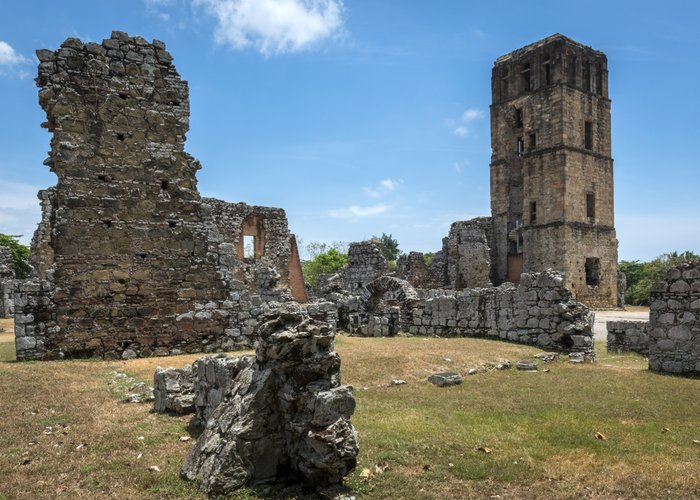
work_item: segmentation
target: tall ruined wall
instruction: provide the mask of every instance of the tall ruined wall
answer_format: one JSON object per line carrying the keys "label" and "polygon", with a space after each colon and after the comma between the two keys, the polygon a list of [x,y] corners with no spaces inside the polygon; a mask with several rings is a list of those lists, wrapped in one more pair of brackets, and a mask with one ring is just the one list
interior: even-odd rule
{"label": "tall ruined wall", "polygon": [[[17,359],[95,356],[110,358],[161,355],[229,349],[235,346],[253,346],[256,340],[257,318],[268,310],[268,300],[288,300],[286,287],[292,246],[284,211],[199,198],[195,175],[201,164],[183,150],[189,123],[188,84],[180,78],[163,43],[115,32],[100,44],[68,38],[57,51],[37,50],[39,61],[39,101],[48,119],[42,126],[52,132],[50,157],[44,162],[59,177],[56,187],[40,192],[42,219],[32,241],[32,261],[39,279],[20,288],[15,303]],[[263,247],[264,258],[247,263],[239,254],[239,241],[251,225],[266,232],[268,244]]]}
{"label": "tall ruined wall", "polygon": [[366,286],[371,282],[387,272],[388,266],[385,258],[378,243],[374,241],[364,241],[351,243],[348,252],[348,264],[339,273],[345,291],[361,294]]}
{"label": "tall ruined wall", "polygon": [[[53,252],[53,298],[59,333],[47,339],[45,348],[78,355],[97,353],[111,358],[130,350],[146,356],[175,339],[187,338],[186,344],[198,344],[203,337],[221,335],[226,320],[222,313],[198,324],[196,330],[184,332],[176,326],[175,317],[200,305],[226,298],[223,283],[217,277],[217,263],[210,255],[195,174],[201,165],[183,150],[189,123],[188,85],[179,76],[163,43],[115,32],[100,45],[67,38],[58,51],[42,50],[36,52],[40,61],[38,81],[40,103],[48,118],[44,125],[53,133],[50,156],[45,162],[58,177],[58,185],[43,206],[51,205],[50,241]],[[46,241],[45,233],[34,239],[39,245]],[[45,226],[40,226],[39,233],[47,232]]]}
{"label": "tall ruined wall", "polygon": [[682,264],[668,271],[664,279],[653,286],[651,294],[649,345],[649,370],[683,374],[700,374],[700,260]]}
{"label": "tall ruined wall", "polygon": [[468,288],[474,288],[491,286],[491,261],[492,223],[491,218],[481,217],[465,221],[459,221],[452,224],[448,235],[443,244],[443,252],[446,256],[447,264],[447,275],[448,285],[457,290]]}

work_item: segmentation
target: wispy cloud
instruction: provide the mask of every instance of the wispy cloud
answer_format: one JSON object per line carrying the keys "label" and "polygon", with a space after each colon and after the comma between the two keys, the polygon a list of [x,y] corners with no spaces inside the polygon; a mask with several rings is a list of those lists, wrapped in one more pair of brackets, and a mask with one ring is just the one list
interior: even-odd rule
{"label": "wispy cloud", "polygon": [[7,42],[0,40],[0,74],[14,74],[22,78],[30,76],[26,68],[33,62],[28,58],[19,53]]}
{"label": "wispy cloud", "polygon": [[341,33],[344,21],[344,6],[342,0],[193,0],[194,6],[202,8],[216,19],[217,24],[214,36],[218,43],[225,44],[237,50],[253,48],[265,56],[307,50],[315,46],[322,41],[336,36]]}
{"label": "wispy cloud", "polygon": [[446,121],[447,125],[451,128],[454,135],[458,137],[468,137],[471,133],[471,129],[469,125],[474,122],[485,118],[485,113],[483,110],[475,108],[466,109],[461,115],[459,119],[449,119]]}
{"label": "wispy cloud", "polygon": [[395,180],[389,178],[381,180],[376,186],[368,186],[363,188],[363,193],[372,198],[380,198],[396,190],[403,183],[402,179]]}
{"label": "wispy cloud", "polygon": [[330,210],[328,213],[331,217],[338,219],[345,219],[362,218],[377,215],[388,211],[392,207],[384,204],[376,204],[378,205],[364,206],[360,206],[354,205],[344,208]]}

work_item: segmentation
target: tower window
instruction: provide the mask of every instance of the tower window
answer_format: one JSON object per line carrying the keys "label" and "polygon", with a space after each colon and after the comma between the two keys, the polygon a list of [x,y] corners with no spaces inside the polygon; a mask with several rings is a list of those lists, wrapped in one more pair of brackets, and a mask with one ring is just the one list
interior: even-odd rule
{"label": "tower window", "polygon": [[547,58],[543,63],[542,70],[543,68],[543,81],[544,85],[550,85],[551,83],[551,62],[549,58]]}
{"label": "tower window", "polygon": [[589,150],[593,149],[593,139],[592,126],[592,122],[586,120],[584,127],[584,145],[585,149],[589,149]]}
{"label": "tower window", "polygon": [[576,84],[577,68],[577,59],[575,56],[571,56],[568,66],[568,83],[573,86],[577,85]]}
{"label": "tower window", "polygon": [[585,265],[585,273],[586,285],[594,287],[600,285],[600,258],[586,258]]}
{"label": "tower window", "polygon": [[517,137],[516,153],[518,157],[522,157],[524,153],[524,142],[522,137]]}
{"label": "tower window", "polygon": [[531,133],[529,136],[529,147],[531,151],[537,147],[536,135],[535,133]]}
{"label": "tower window", "polygon": [[591,90],[591,73],[590,69],[591,67],[589,62],[585,62],[583,65],[583,88],[586,92]]}
{"label": "tower window", "polygon": [[530,64],[526,63],[521,71],[521,75],[523,87],[524,92],[525,91],[529,91],[531,87],[530,80]]}
{"label": "tower window", "polygon": [[162,180],[161,181],[161,190],[165,190],[164,191],[169,189],[169,181],[164,179]]}
{"label": "tower window", "polygon": [[596,68],[596,93],[600,95],[604,94],[603,93],[603,74],[602,65],[601,63],[597,63]]}
{"label": "tower window", "polygon": [[501,90],[502,98],[507,99],[509,96],[509,83],[508,85],[509,72],[507,68],[504,71],[501,81]]}
{"label": "tower window", "polygon": [[523,118],[522,109],[516,109],[515,117],[516,119],[516,128],[522,128],[523,126]]}
{"label": "tower window", "polygon": [[586,215],[589,222],[595,222],[595,193],[586,193]]}
{"label": "tower window", "polygon": [[531,201],[530,204],[530,223],[532,224],[536,223],[537,219],[537,205],[536,201]]}

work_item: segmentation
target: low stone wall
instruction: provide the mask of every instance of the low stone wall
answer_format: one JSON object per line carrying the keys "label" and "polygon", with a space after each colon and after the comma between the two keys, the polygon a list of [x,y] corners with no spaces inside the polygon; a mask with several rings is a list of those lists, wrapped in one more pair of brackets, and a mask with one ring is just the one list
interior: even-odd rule
{"label": "low stone wall", "polygon": [[649,351],[649,339],[650,323],[647,321],[609,321],[606,323],[607,331],[607,351],[610,353],[635,352],[642,354],[647,355]]}
{"label": "low stone wall", "polygon": [[679,374],[700,374],[700,260],[682,264],[668,271],[664,280],[655,284],[651,291],[649,361],[649,369]]}
{"label": "low stone wall", "polygon": [[348,318],[348,322],[347,329],[350,334],[359,336],[374,337],[394,336],[400,332],[400,309],[397,307],[389,307],[380,313],[364,312],[349,313]]}
{"label": "low stone wall", "polygon": [[365,313],[381,315],[383,311],[374,305],[382,298],[378,294],[395,288],[400,295],[400,328],[409,334],[448,337],[478,337],[499,339],[525,344],[537,345],[543,348],[567,352],[592,352],[594,343],[592,334],[593,316],[587,307],[573,299],[560,274],[553,271],[523,275],[519,285],[505,284],[501,286],[460,291],[444,290],[413,290],[406,281],[383,277],[367,286],[368,290],[376,290],[368,299]]}

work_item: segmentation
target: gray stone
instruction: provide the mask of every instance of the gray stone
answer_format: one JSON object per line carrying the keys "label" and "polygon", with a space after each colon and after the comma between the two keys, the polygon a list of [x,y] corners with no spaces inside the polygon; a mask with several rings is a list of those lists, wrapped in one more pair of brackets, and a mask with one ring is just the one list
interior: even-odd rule
{"label": "gray stone", "polygon": [[265,322],[260,328],[260,339],[253,364],[239,372],[223,401],[213,412],[196,444],[187,457],[180,473],[186,479],[200,481],[200,487],[211,496],[227,495],[239,488],[283,481],[304,482],[319,488],[341,483],[343,477],[355,468],[358,449],[358,437],[349,419],[355,407],[351,387],[340,386],[339,359],[333,348],[334,333],[330,325],[313,321],[298,305],[285,304],[276,312],[265,316]]}
{"label": "gray stone", "polygon": [[537,371],[538,369],[538,364],[534,362],[523,360],[516,362],[516,369],[522,371]]}
{"label": "gray stone", "polygon": [[462,382],[462,378],[460,374],[451,372],[442,372],[433,374],[428,377],[428,382],[429,382],[439,387],[443,387],[461,384]]}

